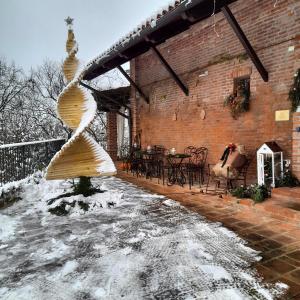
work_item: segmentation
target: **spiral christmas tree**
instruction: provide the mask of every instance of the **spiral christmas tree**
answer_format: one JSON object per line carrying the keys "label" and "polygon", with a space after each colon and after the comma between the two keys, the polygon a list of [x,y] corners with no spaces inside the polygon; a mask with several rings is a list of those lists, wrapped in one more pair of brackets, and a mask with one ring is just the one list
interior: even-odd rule
{"label": "spiral christmas tree", "polygon": [[69,27],[66,48],[68,55],[64,62],[63,71],[68,84],[61,93],[58,98],[57,107],[57,114],[67,127],[73,129],[73,135],[57,154],[52,159],[47,169],[46,178],[49,180],[74,178],[82,176],[91,177],[109,175],[114,175],[116,171],[115,165],[106,151],[91,137],[87,131],[96,114],[97,106],[95,101],[91,94],[87,92],[79,85],[83,72],[78,72],[79,66],[79,62],[76,56],[78,50],[78,46],[73,33],[72,24],[73,19],[69,18],[66,21]]}

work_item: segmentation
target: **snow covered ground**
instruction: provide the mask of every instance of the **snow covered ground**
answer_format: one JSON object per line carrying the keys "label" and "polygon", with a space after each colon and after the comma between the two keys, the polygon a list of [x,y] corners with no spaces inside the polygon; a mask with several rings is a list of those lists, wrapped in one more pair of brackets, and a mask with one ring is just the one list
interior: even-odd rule
{"label": "snow covered ground", "polygon": [[[259,259],[258,253],[246,246],[244,241],[218,223],[212,223],[195,213],[189,211],[170,199],[148,193],[128,183],[115,178],[103,178],[93,181],[109,192],[97,194],[84,200],[93,203],[91,211],[85,212],[78,207],[71,208],[68,216],[56,216],[49,213],[46,201],[70,190],[70,183],[63,181],[52,181],[46,182],[43,178],[38,185],[31,179],[20,182],[24,199],[5,209],[0,211],[0,299],[24,300],[45,299],[77,300],[82,299],[219,299],[274,299],[284,290],[284,285],[279,283],[271,285],[264,284],[250,264]],[[16,184],[9,184],[5,189]]]}

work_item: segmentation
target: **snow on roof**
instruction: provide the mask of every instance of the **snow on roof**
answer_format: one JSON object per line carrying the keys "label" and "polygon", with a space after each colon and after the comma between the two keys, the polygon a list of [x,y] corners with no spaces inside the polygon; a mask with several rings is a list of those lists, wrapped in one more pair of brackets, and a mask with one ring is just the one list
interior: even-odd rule
{"label": "snow on roof", "polygon": [[172,11],[173,11],[179,6],[183,4],[185,4],[185,6],[189,6],[192,2],[194,0],[171,0],[170,3],[165,6],[162,7],[151,16],[144,21],[140,24],[134,29],[125,36],[121,38],[113,45],[108,49],[98,56],[93,59],[86,65],[85,70],[86,70],[92,65],[95,63],[98,64],[100,61],[106,57],[108,57],[111,52],[116,50],[118,46],[124,46],[133,38],[140,35],[141,31],[148,27],[150,27],[154,28],[156,25],[158,20],[160,19]]}

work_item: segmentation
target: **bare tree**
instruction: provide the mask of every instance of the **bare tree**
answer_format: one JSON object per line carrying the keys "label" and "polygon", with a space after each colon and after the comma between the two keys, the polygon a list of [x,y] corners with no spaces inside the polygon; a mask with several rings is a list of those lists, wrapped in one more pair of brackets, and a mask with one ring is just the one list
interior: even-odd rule
{"label": "bare tree", "polygon": [[14,63],[9,64],[2,58],[0,58],[0,114],[6,109],[11,109],[10,105],[16,104],[22,97],[22,93],[24,93],[26,89],[28,89],[30,85],[30,80],[26,79],[24,76],[22,69],[16,67]]}
{"label": "bare tree", "polygon": [[[55,134],[65,134],[69,135],[71,132],[71,130],[65,126],[61,119],[57,116],[56,108],[59,95],[63,89],[66,85],[66,84],[62,70],[62,64],[46,60],[42,65],[35,70],[31,70],[31,76],[33,83],[33,87],[32,91],[35,99],[34,103],[30,103],[35,106],[28,109],[33,109],[33,113],[38,126],[41,126],[46,132],[47,121],[51,120],[57,123],[56,130],[58,130]],[[48,134],[53,133],[50,127],[48,130]]]}
{"label": "bare tree", "polygon": [[[59,95],[66,85],[62,69],[62,63],[53,62],[48,60],[36,69],[31,70],[30,75],[26,77],[21,68],[17,68],[14,64],[7,64],[5,59],[0,59],[0,144],[4,144],[35,140],[42,140],[46,139],[70,136],[71,132],[70,128],[66,127],[57,115],[56,107]],[[105,147],[106,145],[106,113],[98,111],[88,131],[95,139]],[[99,90],[104,90],[126,84],[117,70],[109,73],[102,78],[89,83],[95,88]]]}

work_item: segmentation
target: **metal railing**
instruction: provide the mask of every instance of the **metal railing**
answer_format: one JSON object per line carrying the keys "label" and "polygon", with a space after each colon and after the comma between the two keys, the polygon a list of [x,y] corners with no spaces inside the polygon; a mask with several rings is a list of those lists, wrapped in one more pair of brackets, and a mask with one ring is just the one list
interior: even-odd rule
{"label": "metal railing", "polygon": [[11,144],[1,145],[0,148],[0,186],[8,182],[15,181],[23,179],[28,176],[39,170],[43,169],[47,166],[54,155],[58,151],[59,151],[66,140],[64,139],[52,139],[54,140],[35,141],[31,142]]}

